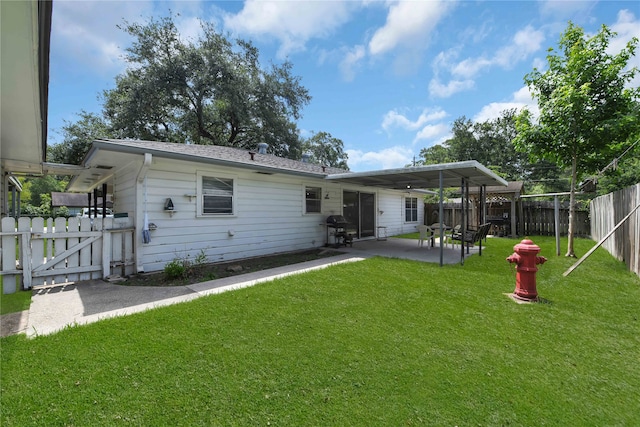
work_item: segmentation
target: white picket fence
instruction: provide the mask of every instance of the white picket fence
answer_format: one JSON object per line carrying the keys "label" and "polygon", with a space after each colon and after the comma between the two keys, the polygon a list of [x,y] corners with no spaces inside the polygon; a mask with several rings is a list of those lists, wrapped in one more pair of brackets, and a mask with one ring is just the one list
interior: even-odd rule
{"label": "white picket fence", "polygon": [[2,218],[0,232],[3,287],[4,294],[13,293],[18,289],[30,289],[34,287],[67,283],[102,278],[117,274],[124,276],[134,272],[134,240],[135,231],[130,218],[68,218],[18,218]]}

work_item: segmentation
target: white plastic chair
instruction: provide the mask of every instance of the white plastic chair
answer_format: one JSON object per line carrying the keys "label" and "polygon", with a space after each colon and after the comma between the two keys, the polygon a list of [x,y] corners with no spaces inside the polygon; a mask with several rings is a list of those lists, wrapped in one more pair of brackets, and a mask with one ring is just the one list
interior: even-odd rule
{"label": "white plastic chair", "polygon": [[416,227],[419,233],[419,238],[418,243],[420,247],[424,247],[424,241],[427,240],[427,248],[430,249],[430,246],[428,241],[431,237],[432,239],[432,234],[431,230],[428,226],[424,225],[418,225]]}

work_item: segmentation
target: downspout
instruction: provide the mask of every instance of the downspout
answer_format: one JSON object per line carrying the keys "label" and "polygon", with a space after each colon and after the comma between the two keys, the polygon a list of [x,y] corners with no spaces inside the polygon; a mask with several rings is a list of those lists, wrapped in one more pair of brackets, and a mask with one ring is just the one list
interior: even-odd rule
{"label": "downspout", "polygon": [[[146,179],[147,172],[152,163],[152,153],[144,153],[144,159],[136,177],[136,193],[135,216],[135,230],[143,230],[143,216],[144,214],[138,201],[142,199],[139,196],[142,186]],[[144,266],[142,262],[142,251],[143,247],[142,233],[137,233],[136,231],[134,240],[135,244],[135,255],[136,259],[135,266],[137,273],[144,273]]]}

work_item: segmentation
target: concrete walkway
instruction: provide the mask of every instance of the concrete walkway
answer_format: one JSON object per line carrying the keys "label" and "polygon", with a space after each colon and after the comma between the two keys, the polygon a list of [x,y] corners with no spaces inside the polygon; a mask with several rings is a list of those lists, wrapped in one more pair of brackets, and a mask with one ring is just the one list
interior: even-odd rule
{"label": "concrete walkway", "polygon": [[[113,317],[131,314],[155,308],[192,300],[203,296],[251,286],[260,283],[291,275],[327,267],[336,264],[363,260],[365,257],[346,254],[332,257],[209,281],[186,286],[163,287],[141,286],[126,286],[114,284],[99,280],[34,289],[31,306],[28,312],[13,313],[10,329],[7,319],[7,330],[11,329],[11,333],[26,333],[27,337],[51,334],[70,326],[86,324]],[[5,314],[2,318],[3,337],[5,330]],[[20,322],[16,323],[14,318],[19,318]]]}

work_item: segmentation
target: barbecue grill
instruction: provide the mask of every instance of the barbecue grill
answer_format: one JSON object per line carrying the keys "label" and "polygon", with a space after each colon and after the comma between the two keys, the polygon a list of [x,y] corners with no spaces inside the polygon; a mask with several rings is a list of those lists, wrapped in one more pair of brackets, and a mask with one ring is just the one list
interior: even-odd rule
{"label": "barbecue grill", "polygon": [[355,231],[347,229],[350,225],[350,224],[343,215],[331,215],[326,218],[327,232],[327,246],[330,246],[329,237],[333,235],[333,245],[337,248],[342,245],[346,246],[347,244],[352,246]]}

